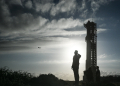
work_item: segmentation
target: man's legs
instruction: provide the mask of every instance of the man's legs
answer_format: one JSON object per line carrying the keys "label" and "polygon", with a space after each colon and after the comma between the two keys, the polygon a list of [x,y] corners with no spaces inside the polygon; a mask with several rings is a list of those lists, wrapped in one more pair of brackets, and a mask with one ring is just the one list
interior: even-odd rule
{"label": "man's legs", "polygon": [[74,76],[75,80],[75,84],[76,82],[78,85],[79,81],[79,77],[78,68],[73,68]]}

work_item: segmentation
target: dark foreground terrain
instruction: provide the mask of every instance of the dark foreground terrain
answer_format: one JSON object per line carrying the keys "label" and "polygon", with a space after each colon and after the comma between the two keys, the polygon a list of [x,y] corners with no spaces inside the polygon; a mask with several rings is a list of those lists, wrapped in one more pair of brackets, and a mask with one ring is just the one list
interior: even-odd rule
{"label": "dark foreground terrain", "polygon": [[[75,82],[71,81],[65,81],[61,79],[59,79],[55,76],[52,74],[42,74],[38,76],[37,77],[32,75],[31,73],[19,71],[13,71],[6,67],[2,68],[0,68],[0,86],[74,86],[73,83]],[[97,83],[84,83],[81,81],[80,81],[78,86],[120,86],[120,76],[108,76],[104,77],[101,77],[101,82]]]}

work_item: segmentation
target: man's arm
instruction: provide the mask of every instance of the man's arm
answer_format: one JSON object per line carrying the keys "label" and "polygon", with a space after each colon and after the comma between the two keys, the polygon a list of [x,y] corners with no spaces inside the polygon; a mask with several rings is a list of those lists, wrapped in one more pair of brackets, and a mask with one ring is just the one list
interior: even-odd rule
{"label": "man's arm", "polygon": [[[73,69],[73,61],[72,64],[71,69]],[[74,56],[73,57],[74,59]]]}
{"label": "man's arm", "polygon": [[81,58],[81,56],[82,55],[78,54],[78,57]]}

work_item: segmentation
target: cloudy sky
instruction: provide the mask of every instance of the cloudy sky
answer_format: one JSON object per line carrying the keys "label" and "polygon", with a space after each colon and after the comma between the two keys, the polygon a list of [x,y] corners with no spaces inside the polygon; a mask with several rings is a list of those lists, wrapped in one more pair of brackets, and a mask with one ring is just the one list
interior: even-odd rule
{"label": "cloudy sky", "polygon": [[86,34],[86,28],[82,25],[88,21],[88,20],[93,21],[97,24],[97,51],[98,65],[100,68],[100,70],[109,73],[109,72],[120,73],[120,36],[120,10],[119,12],[120,4],[120,0],[0,0],[0,67],[6,66],[13,70],[21,70],[29,72],[35,74],[33,75],[46,74],[51,73],[62,79],[67,80],[74,80],[73,76],[73,72],[71,69],[72,59],[74,54],[74,50],[78,50],[81,55],[79,72],[80,76],[80,80],[82,80],[83,72],[85,70],[86,50],[86,44],[85,40]]}

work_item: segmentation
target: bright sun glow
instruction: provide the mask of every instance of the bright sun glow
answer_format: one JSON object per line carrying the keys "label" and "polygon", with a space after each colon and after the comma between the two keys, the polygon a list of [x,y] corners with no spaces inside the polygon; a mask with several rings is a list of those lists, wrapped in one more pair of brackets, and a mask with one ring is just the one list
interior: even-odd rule
{"label": "bright sun glow", "polygon": [[76,42],[71,42],[67,44],[67,48],[65,52],[66,52],[67,59],[70,61],[72,61],[72,59],[74,55],[74,51],[77,50],[78,50],[78,52],[81,56],[80,62],[83,63],[85,63],[86,55],[86,43],[75,41]]}

